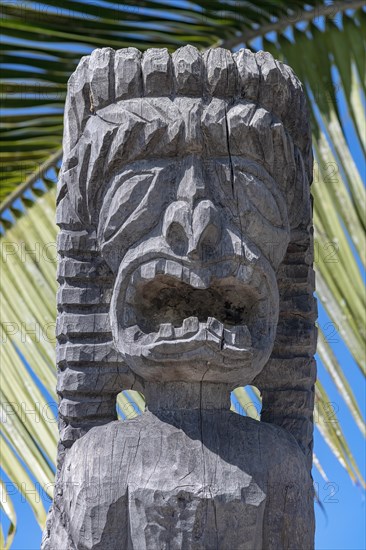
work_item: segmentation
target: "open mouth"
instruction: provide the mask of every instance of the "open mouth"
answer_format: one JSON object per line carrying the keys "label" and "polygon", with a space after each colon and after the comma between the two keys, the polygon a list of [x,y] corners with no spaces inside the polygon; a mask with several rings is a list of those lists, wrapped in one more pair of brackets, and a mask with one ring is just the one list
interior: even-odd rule
{"label": "open mouth", "polygon": [[222,262],[198,268],[184,265],[173,260],[158,259],[150,261],[139,266],[132,274],[127,285],[123,302],[123,327],[124,339],[127,344],[160,348],[160,351],[168,351],[170,346],[178,343],[209,343],[217,346],[221,350],[249,350],[260,333],[264,332],[269,308],[268,289],[265,277],[251,267],[241,264],[234,260]]}

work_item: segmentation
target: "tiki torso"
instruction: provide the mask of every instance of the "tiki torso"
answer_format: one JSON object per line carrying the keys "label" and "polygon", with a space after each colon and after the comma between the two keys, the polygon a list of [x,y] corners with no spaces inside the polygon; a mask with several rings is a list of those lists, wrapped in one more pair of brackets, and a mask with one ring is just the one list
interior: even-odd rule
{"label": "tiki torso", "polygon": [[[54,529],[53,548],[63,549],[114,550],[256,550],[307,549],[311,547],[311,539],[304,538],[304,521],[311,521],[312,491],[303,456],[295,440],[283,430],[228,412],[176,411],[157,415],[148,412],[135,419],[124,422],[117,421],[92,430],[75,445],[65,461],[63,476],[63,491],[60,517],[64,518],[66,529]],[[69,546],[63,546],[67,531]],[[186,431],[174,425],[183,423]]]}

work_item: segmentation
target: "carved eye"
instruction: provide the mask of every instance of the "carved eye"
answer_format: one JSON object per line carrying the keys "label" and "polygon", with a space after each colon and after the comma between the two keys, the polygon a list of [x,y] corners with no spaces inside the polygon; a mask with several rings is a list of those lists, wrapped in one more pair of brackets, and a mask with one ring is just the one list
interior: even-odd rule
{"label": "carved eye", "polygon": [[252,210],[251,205],[271,224],[276,227],[281,228],[287,226],[287,216],[284,209],[280,209],[272,192],[267,187],[265,183],[251,174],[241,172],[237,172],[235,186],[239,201],[242,199],[246,210]]}
{"label": "carved eye", "polygon": [[147,193],[154,176],[152,173],[140,173],[130,177],[126,177],[116,180],[104,202],[104,211],[107,206],[107,211],[103,215],[105,218],[105,230],[104,239],[108,238],[118,230],[128,217],[141,203],[143,198]]}

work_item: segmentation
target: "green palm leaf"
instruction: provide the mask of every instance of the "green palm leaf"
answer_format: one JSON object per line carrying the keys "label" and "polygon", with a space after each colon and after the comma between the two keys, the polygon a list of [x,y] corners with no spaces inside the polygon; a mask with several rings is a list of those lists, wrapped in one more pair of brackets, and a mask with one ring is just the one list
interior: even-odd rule
{"label": "green palm leaf", "polygon": [[[81,57],[96,47],[167,47],[171,50],[189,42],[202,49],[214,45],[235,49],[243,45],[257,47],[261,36],[263,47],[290,64],[304,83],[311,107],[313,127],[315,166],[313,186],[317,281],[317,293],[333,323],[361,370],[365,372],[364,352],[366,340],[364,321],[365,295],[360,266],[366,264],[364,234],[366,225],[365,192],[357,166],[352,157],[340,103],[346,104],[355,138],[364,155],[366,146],[363,98],[366,91],[365,66],[365,1],[352,0],[327,4],[318,0],[266,3],[238,0],[232,2],[196,0],[189,2],[155,1],[125,2],[121,5],[105,1],[94,3],[75,1],[50,0],[41,5],[26,1],[3,4],[2,100],[3,116],[0,131],[1,140],[0,207],[3,286],[1,291],[3,376],[5,383],[1,385],[5,405],[2,443],[5,474],[17,484],[25,480],[31,485],[30,473],[43,487],[53,480],[57,433],[51,410],[47,408],[37,425],[29,418],[24,419],[16,404],[23,403],[29,408],[46,405],[45,390],[55,399],[55,365],[52,327],[55,317],[56,268],[53,255],[56,232],[54,221],[54,186],[61,157],[62,122],[67,80]],[[316,392],[317,408],[316,423],[327,444],[354,481],[364,483],[339,423],[327,422],[326,413],[329,400],[319,381]],[[347,381],[347,367],[340,364],[320,331],[318,354],[360,430],[365,434],[365,424],[352,389]],[[119,395],[118,404],[122,417],[131,417],[144,408],[143,397],[134,391]],[[4,511],[11,521],[7,537],[0,531],[1,546],[10,547],[16,525],[16,517],[8,494]],[[248,415],[256,416],[249,392],[239,387],[234,395]],[[43,507],[30,502],[39,524],[43,524],[45,516]],[[315,465],[324,477],[326,473],[316,458]],[[30,329],[36,324],[41,336]]]}

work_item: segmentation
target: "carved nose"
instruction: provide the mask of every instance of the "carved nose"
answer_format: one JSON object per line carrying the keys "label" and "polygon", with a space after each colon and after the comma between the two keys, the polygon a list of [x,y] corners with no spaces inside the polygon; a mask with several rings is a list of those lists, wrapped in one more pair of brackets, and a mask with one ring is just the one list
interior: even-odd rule
{"label": "carved nose", "polygon": [[203,200],[198,204],[193,213],[191,238],[189,240],[189,245],[187,254],[190,259],[199,260],[203,260],[213,256],[214,255],[221,237],[220,218],[217,210],[211,201],[207,200]]}
{"label": "carved nose", "polygon": [[166,240],[173,252],[178,255],[183,256],[187,254],[189,240],[191,237],[192,230],[191,225],[191,212],[188,205],[185,201],[178,201],[169,205],[165,213],[163,225],[163,233]]}
{"label": "carved nose", "polygon": [[213,256],[221,235],[219,214],[211,201],[207,200],[203,200],[198,204],[194,210],[193,215],[189,206],[185,201],[178,201],[171,204],[168,208],[165,214],[163,228],[163,233],[169,245],[175,254],[182,256],[186,255],[193,260],[201,260]]}

